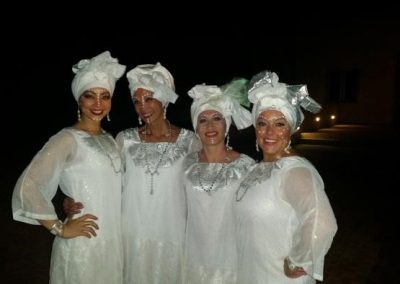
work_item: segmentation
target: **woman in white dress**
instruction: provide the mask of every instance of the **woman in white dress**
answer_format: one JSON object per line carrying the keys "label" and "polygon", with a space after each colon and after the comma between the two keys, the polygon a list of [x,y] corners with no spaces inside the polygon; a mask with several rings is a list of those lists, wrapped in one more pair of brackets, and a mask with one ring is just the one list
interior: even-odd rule
{"label": "woman in white dress", "polygon": [[181,270],[186,219],[186,210],[184,193],[181,181],[183,159],[190,150],[192,142],[195,136],[192,131],[176,127],[167,120],[166,115],[168,103],[174,103],[178,97],[174,90],[174,79],[168,70],[158,63],[137,66],[128,72],[127,76],[134,106],[139,118],[139,124],[145,124],[138,128],[131,128],[120,132],[116,137],[126,164],[126,173],[124,177],[123,210],[122,218],[125,262],[124,283],[146,283],[173,284],[181,282]]}
{"label": "woman in white dress", "polygon": [[323,270],[324,258],[330,247],[337,229],[335,217],[324,189],[324,183],[314,166],[304,158],[294,155],[290,150],[291,135],[298,129],[304,117],[300,107],[315,113],[321,109],[320,105],[310,98],[305,85],[289,86],[278,81],[278,77],[274,72],[266,71],[255,75],[250,83],[249,99],[253,104],[252,114],[257,138],[256,145],[262,150],[263,159],[242,182],[237,193],[235,206],[239,265],[238,270],[238,283],[316,283],[317,280],[323,281]]}
{"label": "woman in white dress", "polygon": [[[13,218],[18,221],[36,225],[40,224],[56,235],[53,244],[50,271],[50,283],[102,283],[107,284],[122,283],[123,257],[121,231],[121,198],[122,164],[115,140],[101,128],[101,120],[108,115],[111,108],[111,101],[116,81],[124,74],[125,66],[119,64],[117,59],[111,57],[110,52],[106,51],[91,59],[86,59],[73,66],[73,70],[76,74],[72,82],[72,92],[78,104],[78,121],[73,127],[66,127],[53,136],[36,155],[17,181],[12,198]],[[84,202],[85,207],[80,214],[76,214],[74,218],[63,221],[59,220],[51,200],[55,195],[58,187],[67,195]]]}
{"label": "woman in white dress", "polygon": [[237,259],[235,238],[234,221],[232,209],[235,198],[235,192],[240,182],[255,162],[247,155],[238,153],[229,147],[229,138],[228,133],[232,118],[239,130],[251,126],[251,115],[249,111],[240,105],[236,99],[240,98],[240,90],[245,90],[246,80],[238,79],[222,87],[203,85],[197,85],[190,90],[189,94],[193,99],[191,114],[193,126],[202,143],[202,149],[197,152],[190,153],[185,160],[184,182],[188,209],[185,248],[183,283],[227,283],[231,284],[236,282]]}

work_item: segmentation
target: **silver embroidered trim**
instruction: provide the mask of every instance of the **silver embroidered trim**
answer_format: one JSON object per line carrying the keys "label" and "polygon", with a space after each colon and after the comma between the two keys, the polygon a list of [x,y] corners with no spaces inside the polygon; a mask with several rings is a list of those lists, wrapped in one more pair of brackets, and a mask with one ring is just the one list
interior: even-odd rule
{"label": "silver embroidered trim", "polygon": [[[210,193],[211,192],[223,189],[229,190],[229,185],[244,177],[255,163],[254,160],[246,155],[242,154],[234,161],[230,163],[198,163],[198,153],[194,152],[189,154],[185,159],[184,163],[184,167],[187,178],[192,184],[194,190],[203,191]],[[201,178],[201,184],[200,182],[199,175]]]}
{"label": "silver embroidered trim", "polygon": [[273,170],[281,167],[279,163],[275,162],[259,162],[252,170],[244,179],[241,183],[237,191],[236,192],[236,200],[237,202],[241,201],[248,190],[249,188],[261,183],[265,181],[271,177],[271,174]]}
{"label": "silver embroidered trim", "polygon": [[154,169],[158,163],[160,158],[167,144],[171,144],[166,151],[165,155],[160,163],[159,168],[166,167],[171,167],[175,161],[184,156],[188,153],[189,149],[190,143],[195,137],[194,133],[185,129],[181,129],[178,137],[175,143],[162,142],[156,143],[141,143],[137,128],[132,128],[124,131],[124,135],[125,139],[135,142],[128,149],[129,154],[135,165],[139,167],[147,167],[145,153],[145,147],[147,147],[148,154],[147,157],[147,161],[149,166]]}

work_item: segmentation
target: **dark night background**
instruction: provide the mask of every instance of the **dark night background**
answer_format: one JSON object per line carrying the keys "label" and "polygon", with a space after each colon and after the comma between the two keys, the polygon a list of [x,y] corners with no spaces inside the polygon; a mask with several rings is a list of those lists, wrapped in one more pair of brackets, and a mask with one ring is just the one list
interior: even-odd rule
{"label": "dark night background", "polygon": [[[316,62],[324,61],[329,54],[347,53],[347,58],[355,57],[372,46],[381,46],[393,54],[399,68],[400,46],[400,17],[392,13],[376,12],[341,13],[347,8],[332,10],[326,9],[322,12],[275,10],[271,8],[265,11],[254,6],[247,10],[225,11],[209,10],[200,15],[190,11],[184,15],[159,18],[149,12],[139,18],[137,10],[125,11],[127,15],[115,14],[109,19],[106,8],[100,13],[73,13],[67,18],[60,15],[61,6],[45,17],[41,14],[30,12],[28,7],[11,22],[2,19],[0,23],[2,59],[1,94],[3,154],[1,160],[1,229],[0,253],[4,263],[0,283],[46,283],[52,236],[42,228],[13,221],[11,213],[11,194],[16,180],[33,156],[49,138],[63,127],[71,125],[76,121],[76,103],[71,93],[72,65],[85,58],[90,58],[108,49],[129,70],[138,64],[161,62],[173,74],[179,99],[176,104],[168,106],[168,116],[171,122],[182,127],[191,128],[187,91],[196,84],[203,83],[221,85],[237,76],[249,78],[258,72],[267,69],[277,72],[282,81],[290,84],[307,83],[310,89],[319,90],[312,67],[303,64],[303,51]],[[298,139],[298,150],[314,163],[324,179],[329,197],[338,220],[339,230],[327,258],[325,283],[394,283],[395,250],[390,247],[396,243],[391,228],[395,212],[390,190],[392,182],[396,183],[397,168],[387,165],[393,159],[398,159],[397,144],[399,121],[400,68],[390,83],[394,85],[392,116],[376,125],[354,114],[354,120],[337,121],[338,127],[327,127],[309,135],[314,139]],[[110,122],[104,122],[104,128],[115,134],[120,130],[137,125],[137,120],[129,94],[128,84],[125,75],[116,85]],[[239,132],[232,130],[232,143],[235,148],[256,158],[252,128]],[[376,34],[383,34],[379,39],[371,37],[368,45],[359,50],[349,48],[348,40],[361,34],[366,38],[371,30]],[[327,100],[323,93],[310,94],[325,106]],[[326,133],[339,133],[332,139],[322,139]],[[368,131],[353,130],[359,125],[366,126]],[[319,52],[320,48],[330,48],[330,53]],[[336,132],[340,127],[352,130]],[[54,201],[59,205],[61,196]]]}

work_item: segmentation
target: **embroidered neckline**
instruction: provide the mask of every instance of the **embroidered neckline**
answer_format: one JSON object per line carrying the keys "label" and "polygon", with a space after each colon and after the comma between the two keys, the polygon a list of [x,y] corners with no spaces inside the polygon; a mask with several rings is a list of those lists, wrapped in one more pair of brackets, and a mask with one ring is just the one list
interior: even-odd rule
{"label": "embroidered neckline", "polygon": [[280,167],[276,161],[273,162],[259,162],[251,171],[245,178],[241,183],[239,187],[236,192],[236,201],[238,202],[242,200],[244,196],[247,192],[249,188],[266,180],[270,177],[273,170]]}
{"label": "embroidered neckline", "polygon": [[150,175],[150,194],[152,195],[154,192],[154,176],[155,174],[159,175],[159,174],[158,170],[165,155],[171,144],[172,140],[172,131],[170,122],[167,119],[168,125],[168,132],[166,136],[170,138],[170,141],[167,142],[162,152],[158,161],[155,165],[153,171],[151,168],[150,164],[148,160],[148,146],[149,142],[145,141],[147,140],[147,124],[145,125],[144,134],[144,140],[140,142],[144,144],[145,163],[146,169],[145,173]]}

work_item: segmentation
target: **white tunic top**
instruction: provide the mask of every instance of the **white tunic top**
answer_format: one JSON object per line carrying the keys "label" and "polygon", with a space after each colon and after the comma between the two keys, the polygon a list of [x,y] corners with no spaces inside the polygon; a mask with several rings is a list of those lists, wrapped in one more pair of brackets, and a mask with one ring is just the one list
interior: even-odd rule
{"label": "white tunic top", "polygon": [[[294,156],[283,158],[273,163],[263,162],[258,164],[242,183],[237,194],[235,209],[237,224],[237,237],[239,255],[238,282],[242,284],[253,283],[316,283],[315,279],[322,280],[324,258],[331,245],[334,236],[337,230],[336,220],[328,199],[325,193],[323,181],[313,165],[303,158]],[[308,275],[293,279],[284,275],[283,266],[286,256],[296,265],[303,267]]]}
{"label": "white tunic top", "polygon": [[174,283],[180,283],[186,216],[186,210],[183,186],[181,182],[182,172],[182,163],[191,146],[192,140],[196,137],[192,131],[182,129],[175,143],[162,142],[158,143],[141,143],[137,127],[122,131],[118,134],[116,139],[122,150],[122,154],[126,161],[126,174],[124,178],[123,209],[123,227],[125,262],[124,283],[158,283],[163,284]]}
{"label": "white tunic top", "polygon": [[54,220],[58,218],[51,200],[55,196],[58,186],[67,195],[83,203],[85,207],[80,214],[75,215],[75,218],[88,213],[97,216],[99,228],[96,232],[97,236],[92,238],[80,237],[69,239],[55,237],[52,251],[50,273],[50,283],[102,283],[107,284],[122,283],[122,270],[123,266],[121,228],[121,191],[122,165],[115,141],[109,133],[104,133],[98,136],[90,136],[86,132],[73,128],[64,128],[50,139],[38,153],[20,177],[13,192],[12,205],[14,219],[31,224],[39,224],[38,220]]}
{"label": "white tunic top", "polygon": [[191,153],[185,162],[185,169],[184,181],[187,198],[188,213],[185,248],[184,277],[183,283],[202,283],[206,284],[215,283],[224,283],[229,284],[236,283],[237,258],[233,212],[233,205],[235,201],[235,193],[240,182],[255,163],[253,159],[243,154],[230,163],[198,163],[198,153]]}

